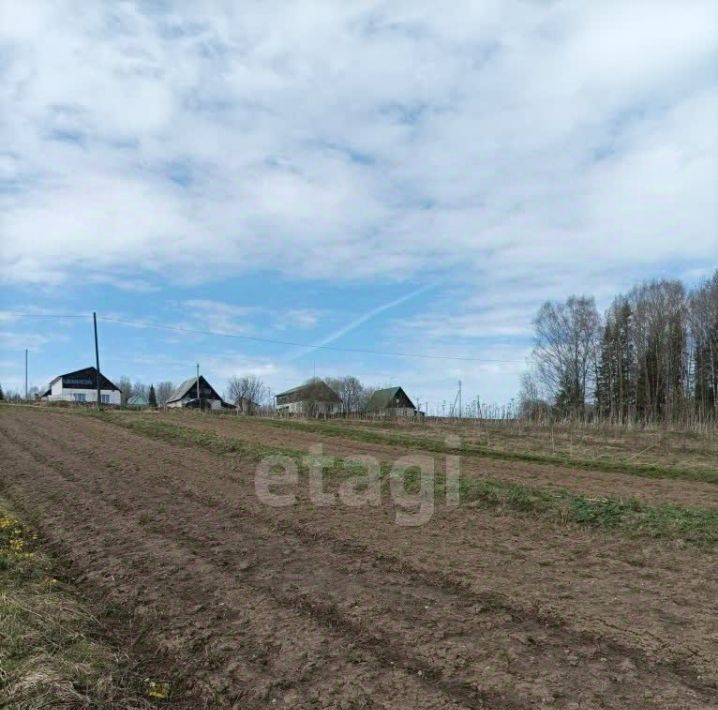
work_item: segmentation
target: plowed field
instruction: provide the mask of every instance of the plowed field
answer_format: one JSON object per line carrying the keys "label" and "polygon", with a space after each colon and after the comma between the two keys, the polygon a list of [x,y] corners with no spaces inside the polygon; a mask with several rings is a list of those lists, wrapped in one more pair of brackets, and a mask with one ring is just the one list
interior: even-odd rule
{"label": "plowed field", "polygon": [[[374,507],[316,506],[299,482],[296,504],[275,509],[260,502],[255,491],[255,462],[245,454],[222,454],[139,435],[112,422],[74,414],[8,407],[0,409],[2,493],[30,518],[88,598],[107,609],[106,632],[170,682],[172,707],[417,708],[718,708],[718,573],[715,550],[672,539],[632,538],[614,532],[475,507],[438,508],[429,522],[419,527],[398,527],[390,499]],[[714,507],[717,500],[709,483],[654,480],[610,474],[592,477],[585,471],[569,482],[564,471],[558,484],[600,493],[630,486],[640,499]],[[270,445],[282,433],[233,422],[232,435]],[[510,479],[531,476],[550,488],[551,469],[539,471],[515,464],[503,471]],[[361,453],[362,444],[335,441],[336,453]],[[293,434],[292,445],[311,445],[312,436]],[[368,453],[387,458],[395,451],[382,447]]]}

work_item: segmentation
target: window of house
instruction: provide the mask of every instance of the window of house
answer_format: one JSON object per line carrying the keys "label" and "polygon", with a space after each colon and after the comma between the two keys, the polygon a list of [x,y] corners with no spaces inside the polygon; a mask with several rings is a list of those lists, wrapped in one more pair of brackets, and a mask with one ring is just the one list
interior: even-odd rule
{"label": "window of house", "polygon": [[73,397],[74,401],[79,402],[85,402],[86,400],[86,394],[84,393],[73,393]]}
{"label": "window of house", "polygon": [[101,394],[101,402],[104,403],[110,403],[110,395],[108,394]]}

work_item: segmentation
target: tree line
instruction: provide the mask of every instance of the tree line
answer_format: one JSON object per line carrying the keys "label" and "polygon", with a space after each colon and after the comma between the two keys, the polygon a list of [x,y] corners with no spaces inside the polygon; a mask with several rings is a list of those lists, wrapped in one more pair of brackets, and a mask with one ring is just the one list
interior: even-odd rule
{"label": "tree line", "polygon": [[599,314],[593,297],[572,296],[564,302],[547,302],[540,308],[534,321],[535,340],[530,369],[523,377],[520,395],[520,412],[526,417],[588,418],[618,423],[685,422],[718,422],[718,271],[689,291],[679,280],[659,280],[638,284],[627,293],[617,295],[603,315]]}

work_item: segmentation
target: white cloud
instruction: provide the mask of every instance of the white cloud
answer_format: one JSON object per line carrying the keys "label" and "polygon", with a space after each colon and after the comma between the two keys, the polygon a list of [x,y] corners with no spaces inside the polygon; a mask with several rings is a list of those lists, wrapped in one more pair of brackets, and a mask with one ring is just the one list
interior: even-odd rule
{"label": "white cloud", "polygon": [[186,319],[184,327],[215,331],[225,334],[241,335],[251,332],[253,328],[249,318],[259,310],[252,307],[241,306],[213,300],[203,299],[192,299],[184,302],[183,308]]}
{"label": "white cloud", "polygon": [[274,318],[274,324],[277,329],[282,330],[288,328],[311,329],[318,325],[320,318],[320,312],[316,309],[303,308],[299,309],[290,309],[283,313],[276,314]]}
{"label": "white cloud", "polygon": [[[277,269],[295,278],[350,279],[406,279],[451,268],[457,280],[487,289],[486,305],[456,307],[442,327],[445,332],[516,334],[525,330],[528,308],[524,303],[490,310],[518,288],[535,285],[530,301],[576,290],[597,291],[629,272],[673,262],[694,265],[715,261],[718,250],[715,66],[717,5],[711,2],[568,3],[470,2],[453,4],[451,13],[434,2],[262,4],[251,6],[222,2],[176,5],[171,11],[144,4],[3,3],[0,24],[4,63],[0,93],[5,110],[1,128],[6,149],[0,156],[3,279],[20,282],[63,283],[79,272],[132,289],[154,280],[197,282],[259,269]],[[245,332],[244,313],[198,301],[194,309],[218,329]],[[314,325],[311,314],[296,324]]]}
{"label": "white cloud", "polygon": [[25,349],[34,350],[39,350],[47,343],[53,340],[62,340],[63,336],[55,336],[52,338],[35,333],[8,331],[0,331],[0,345],[4,351],[16,351],[20,352]]}

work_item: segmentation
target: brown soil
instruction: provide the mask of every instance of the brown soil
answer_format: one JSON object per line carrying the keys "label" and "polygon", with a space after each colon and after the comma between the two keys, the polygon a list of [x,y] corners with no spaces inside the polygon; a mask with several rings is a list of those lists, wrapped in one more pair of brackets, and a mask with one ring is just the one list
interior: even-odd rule
{"label": "brown soil", "polygon": [[[577,469],[550,465],[519,462],[499,461],[464,455],[461,462],[462,475],[511,481],[544,488],[565,489],[575,493],[627,499],[632,498],[655,504],[665,503],[712,509],[718,508],[718,486],[710,483],[669,479],[651,479],[627,474]],[[419,449],[414,450],[401,446],[363,442],[343,437],[321,435],[314,433],[280,428],[246,418],[188,416],[184,413],[152,415],[165,421],[267,445],[307,450],[310,445],[322,443],[326,455],[345,457],[360,454],[371,454],[383,462],[392,462],[409,452],[426,453]],[[434,454],[437,471],[442,470],[446,458],[442,454]]]}
{"label": "brown soil", "polygon": [[107,625],[136,653],[162,665],[173,682],[173,707],[195,707],[582,708],[718,708],[718,576],[713,555],[676,544],[646,543],[472,509],[440,510],[421,528],[397,527],[390,502],[371,508],[315,507],[301,490],[296,506],[268,508],[254,495],[254,467],[235,455],[222,457],[141,437],[106,423],[70,414],[0,409],[2,491],[37,522],[47,540],[68,562],[86,592],[115,610]]}

